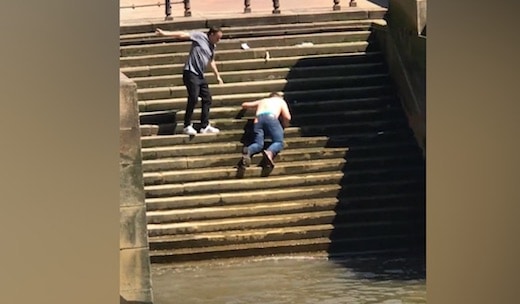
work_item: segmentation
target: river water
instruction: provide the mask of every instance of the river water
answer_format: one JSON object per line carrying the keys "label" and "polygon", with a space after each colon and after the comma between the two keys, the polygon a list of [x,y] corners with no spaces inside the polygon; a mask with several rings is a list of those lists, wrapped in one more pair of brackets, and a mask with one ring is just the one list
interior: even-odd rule
{"label": "river water", "polygon": [[413,303],[426,303],[426,294],[425,263],[424,258],[412,257],[376,257],[340,259],[312,256],[280,256],[274,257],[247,258],[234,260],[222,260],[170,265],[152,264],[152,279],[154,304],[264,304],[355,304],[378,303],[390,304]]}

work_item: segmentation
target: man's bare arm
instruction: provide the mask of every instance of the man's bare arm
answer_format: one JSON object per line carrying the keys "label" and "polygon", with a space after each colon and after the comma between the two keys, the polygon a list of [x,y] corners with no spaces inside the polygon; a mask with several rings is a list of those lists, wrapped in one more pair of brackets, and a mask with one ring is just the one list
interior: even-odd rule
{"label": "man's bare arm", "polygon": [[287,104],[284,99],[284,102],[282,103],[280,119],[281,122],[283,127],[285,128],[289,126],[290,125],[290,121],[292,117]]}
{"label": "man's bare arm", "polygon": [[260,102],[263,100],[261,99],[259,100],[257,100],[249,102],[243,102],[242,104],[242,108],[252,108],[257,107]]}
{"label": "man's bare arm", "polygon": [[215,60],[212,60],[210,63],[210,65],[213,71],[215,76],[216,76],[217,80],[220,83],[218,84],[222,84],[224,83],[221,77],[216,64]]}
{"label": "man's bare arm", "polygon": [[188,39],[190,38],[190,34],[188,32],[184,31],[168,31],[157,28],[155,33],[159,36],[164,36],[176,38],[181,39]]}

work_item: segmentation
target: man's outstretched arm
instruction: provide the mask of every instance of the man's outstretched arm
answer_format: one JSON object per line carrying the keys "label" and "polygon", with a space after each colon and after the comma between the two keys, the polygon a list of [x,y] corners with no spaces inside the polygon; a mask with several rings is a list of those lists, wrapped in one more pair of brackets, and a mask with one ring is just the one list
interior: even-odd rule
{"label": "man's outstretched arm", "polygon": [[155,33],[159,36],[164,36],[176,38],[181,39],[188,39],[190,38],[190,34],[188,32],[184,31],[168,31],[157,28]]}

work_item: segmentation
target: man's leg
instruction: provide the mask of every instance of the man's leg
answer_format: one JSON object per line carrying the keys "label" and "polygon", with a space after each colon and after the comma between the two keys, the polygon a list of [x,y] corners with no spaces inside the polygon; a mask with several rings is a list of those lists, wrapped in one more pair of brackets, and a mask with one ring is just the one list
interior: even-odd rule
{"label": "man's leg", "polygon": [[208,126],[209,122],[209,115],[212,102],[212,98],[207,81],[203,79],[199,87],[200,89],[200,93],[199,93],[202,100],[201,113],[201,128],[204,128]]}
{"label": "man's leg", "polygon": [[261,119],[256,123],[254,125],[254,133],[255,135],[254,142],[248,146],[248,154],[249,156],[253,156],[254,154],[258,153],[263,150],[264,142],[264,136],[263,123]]}
{"label": "man's leg", "polygon": [[277,119],[273,119],[269,121],[268,127],[270,135],[272,139],[272,143],[270,145],[267,149],[267,151],[271,151],[273,158],[283,149],[284,133],[284,131],[280,123]]}
{"label": "man's leg", "polygon": [[184,119],[184,127],[191,125],[191,120],[200,92],[198,80],[196,75],[188,71],[184,71],[183,76],[183,82],[186,87],[188,95],[187,102]]}

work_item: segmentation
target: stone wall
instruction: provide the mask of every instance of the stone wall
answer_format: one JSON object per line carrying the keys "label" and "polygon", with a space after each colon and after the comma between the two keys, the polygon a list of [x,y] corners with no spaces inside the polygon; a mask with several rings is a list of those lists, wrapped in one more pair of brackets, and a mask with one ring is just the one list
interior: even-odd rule
{"label": "stone wall", "polygon": [[141,147],[136,88],[136,84],[121,73],[120,78],[120,168],[120,303],[153,303],[150,267],[149,252],[146,221],[146,213],[142,170]]}
{"label": "stone wall", "polygon": [[414,131],[417,140],[424,152],[426,148],[426,35],[426,0],[390,0],[387,16],[387,27],[376,27],[378,41],[382,44],[392,77],[394,81],[409,119],[410,125]]}

